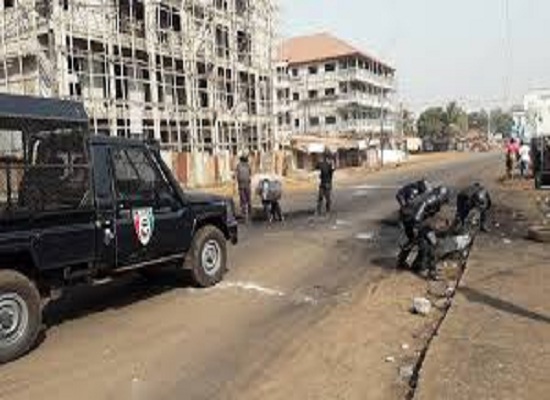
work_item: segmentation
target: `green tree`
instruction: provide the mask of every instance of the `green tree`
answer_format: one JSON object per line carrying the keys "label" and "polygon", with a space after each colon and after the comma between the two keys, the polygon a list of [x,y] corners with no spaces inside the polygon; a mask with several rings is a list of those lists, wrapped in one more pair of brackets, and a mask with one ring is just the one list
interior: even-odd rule
{"label": "green tree", "polygon": [[514,123],[511,113],[503,111],[503,110],[499,108],[491,111],[491,133],[497,133],[501,134],[506,137],[511,137]]}
{"label": "green tree", "polygon": [[418,133],[419,137],[424,139],[431,138],[438,138],[442,137],[445,133],[446,123],[445,125],[446,118],[445,111],[440,107],[432,107],[434,108],[429,108],[422,113],[419,118],[417,124]]}
{"label": "green tree", "polygon": [[468,116],[468,121],[469,127],[473,129],[477,129],[483,131],[487,131],[488,127],[489,118],[487,113],[485,110],[471,112]]}
{"label": "green tree", "polygon": [[465,111],[460,107],[456,101],[451,101],[453,102],[448,103],[445,110],[444,121],[446,134],[451,137],[455,137],[468,130],[468,117]]}

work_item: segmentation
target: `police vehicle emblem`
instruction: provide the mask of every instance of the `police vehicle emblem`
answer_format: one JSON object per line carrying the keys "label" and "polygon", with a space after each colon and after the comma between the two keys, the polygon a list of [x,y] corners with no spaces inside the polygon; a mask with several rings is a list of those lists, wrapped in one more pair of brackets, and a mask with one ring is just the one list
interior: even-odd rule
{"label": "police vehicle emblem", "polygon": [[144,246],[148,245],[152,237],[154,229],[154,216],[152,208],[147,208],[143,209],[139,209],[133,210],[133,219],[135,231],[139,241]]}

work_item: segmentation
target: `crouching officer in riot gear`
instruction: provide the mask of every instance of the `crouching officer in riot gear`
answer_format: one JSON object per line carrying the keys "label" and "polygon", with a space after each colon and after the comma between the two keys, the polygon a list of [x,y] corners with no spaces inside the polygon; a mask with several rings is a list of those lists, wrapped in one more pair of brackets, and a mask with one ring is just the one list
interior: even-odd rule
{"label": "crouching officer in riot gear", "polygon": [[406,266],[406,261],[414,246],[418,245],[418,254],[413,264],[412,269],[418,271],[425,269],[433,270],[435,266],[435,247],[437,242],[434,230],[430,225],[428,220],[438,214],[444,204],[449,203],[449,190],[445,187],[438,187],[417,197],[401,210],[401,221],[408,239],[408,243],[402,246],[398,259],[398,266]]}
{"label": "crouching officer in riot gear", "polygon": [[432,190],[430,183],[425,179],[423,179],[406,185],[399,190],[396,195],[396,199],[400,206],[401,210],[410,204],[414,199],[423,194]]}
{"label": "crouching officer in riot gear", "polygon": [[417,242],[417,236],[414,230],[414,224],[404,222],[409,220],[408,214],[410,214],[409,208],[415,199],[424,194],[432,190],[432,187],[425,178],[408,184],[402,187],[396,194],[396,199],[400,206],[400,219],[404,233],[407,239],[407,243],[402,244],[400,253],[398,259],[398,267],[407,267],[406,261]]}
{"label": "crouching officer in riot gear", "polygon": [[479,222],[481,231],[488,232],[487,219],[487,215],[492,206],[492,201],[489,193],[480,183],[475,183],[460,191],[457,197],[457,207],[455,221],[455,228],[459,229],[466,228],[468,218],[471,212],[475,209],[480,213],[480,218]]}

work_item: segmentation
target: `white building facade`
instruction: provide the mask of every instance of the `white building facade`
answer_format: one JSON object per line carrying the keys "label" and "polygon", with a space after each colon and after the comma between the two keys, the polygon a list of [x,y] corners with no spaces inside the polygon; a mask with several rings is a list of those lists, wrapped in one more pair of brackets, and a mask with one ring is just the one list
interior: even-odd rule
{"label": "white building facade", "polygon": [[550,135],[550,89],[540,89],[529,92],[524,98],[525,122],[525,136],[528,138],[537,137],[545,135]]}
{"label": "white building facade", "polygon": [[396,108],[394,102],[396,90],[395,69],[371,56],[328,34],[322,34],[292,39],[282,43],[275,81],[276,92],[275,107],[278,132],[284,139],[297,135],[309,135],[335,137],[339,136],[359,139],[378,137],[382,132],[386,135],[394,133],[396,126]]}

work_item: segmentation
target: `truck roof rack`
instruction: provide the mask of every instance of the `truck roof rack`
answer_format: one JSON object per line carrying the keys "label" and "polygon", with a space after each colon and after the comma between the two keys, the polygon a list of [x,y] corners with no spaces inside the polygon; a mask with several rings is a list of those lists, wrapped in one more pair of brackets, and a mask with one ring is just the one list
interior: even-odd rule
{"label": "truck roof rack", "polygon": [[58,122],[73,124],[88,124],[88,116],[82,103],[71,101],[48,98],[44,98],[7,94],[0,93],[0,125],[6,125],[10,119],[14,119],[45,122],[49,121],[53,123]]}

